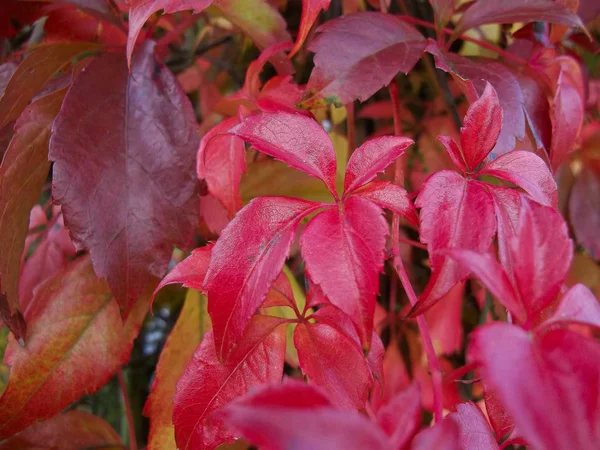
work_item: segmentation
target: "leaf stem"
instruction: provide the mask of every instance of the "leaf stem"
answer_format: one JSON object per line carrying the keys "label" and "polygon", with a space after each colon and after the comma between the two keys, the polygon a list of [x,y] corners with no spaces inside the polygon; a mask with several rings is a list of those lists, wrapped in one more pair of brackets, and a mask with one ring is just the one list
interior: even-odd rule
{"label": "leaf stem", "polygon": [[[433,393],[434,399],[434,415],[436,423],[440,423],[443,418],[442,372],[440,363],[435,352],[427,324],[423,315],[419,315],[416,319],[432,378]],[[392,223],[392,242],[393,264],[411,304],[414,307],[418,300],[407,274],[400,253],[399,245],[400,239],[399,233],[400,229],[400,214],[394,213]],[[396,135],[401,132],[399,94],[397,83],[394,79],[388,87],[389,92],[394,108],[394,126]],[[398,158],[395,163],[395,168],[394,183],[402,186],[404,176],[402,168],[402,159]]]}
{"label": "leaf stem", "polygon": [[135,428],[132,411],[130,399],[128,393],[127,385],[124,376],[122,366],[117,372],[118,381],[123,399],[125,410],[128,428],[128,432],[129,450],[138,450],[137,443]]}

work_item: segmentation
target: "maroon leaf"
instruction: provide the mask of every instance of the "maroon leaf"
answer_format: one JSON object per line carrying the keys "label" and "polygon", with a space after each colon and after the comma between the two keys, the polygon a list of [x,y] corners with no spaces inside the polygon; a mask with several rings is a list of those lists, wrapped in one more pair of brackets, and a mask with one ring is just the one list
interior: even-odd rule
{"label": "maroon leaf", "polygon": [[160,10],[164,10],[165,13],[170,14],[185,10],[192,10],[200,12],[212,4],[214,0],[131,0],[129,4],[129,30],[127,42],[127,64],[131,66],[132,56],[136,42],[144,24],[155,13]]}
{"label": "maroon leaf", "polygon": [[94,60],[77,76],[68,92],[59,115],[55,121],[49,156],[55,163],[53,169],[53,194],[55,201],[62,205],[66,224],[76,245],[90,250],[95,271],[99,276],[107,278],[112,290],[123,309],[144,290],[150,279],[164,275],[174,245],[185,246],[191,239],[197,218],[198,199],[194,169],[195,154],[199,143],[195,115],[190,103],[170,71],[154,58],[153,45],[150,41],[136,54],[130,75],[124,56],[116,53],[108,53]]}
{"label": "maroon leaf", "polygon": [[429,0],[435,14],[436,24],[439,28],[442,28],[448,23],[452,16],[456,7],[457,0]]}
{"label": "maroon leaf", "polygon": [[311,450],[319,448],[341,448],[351,450],[386,450],[390,448],[390,444],[386,437],[372,422],[356,412],[339,411],[327,406],[325,397],[314,387],[291,381],[280,385],[265,386],[246,397],[225,407],[220,414],[225,422],[231,425],[236,431],[253,444],[267,450],[287,448],[291,445],[297,450]]}
{"label": "maroon leaf", "polygon": [[421,241],[427,243],[433,274],[426,290],[422,295],[418,306],[412,314],[423,312],[445,294],[453,285],[467,277],[469,272],[444,256],[438,250],[450,248],[470,249],[482,253],[487,251],[492,241],[496,228],[492,198],[484,184],[480,182],[466,179],[455,172],[443,170],[430,177],[422,189],[416,201],[416,205],[421,208]]}
{"label": "maroon leaf", "polygon": [[391,398],[388,403],[379,409],[376,416],[378,425],[390,438],[392,445],[390,448],[401,450],[408,447],[410,441],[420,428],[421,420],[421,394],[418,384],[413,383],[410,387]]}
{"label": "maroon leaf", "polygon": [[324,389],[329,395],[334,404],[343,409],[364,409],[372,380],[369,368],[359,345],[335,327],[319,323],[299,323],[296,328],[294,334],[294,342],[297,349],[300,366],[304,374],[308,376],[310,381]]}
{"label": "maroon leaf", "polygon": [[314,60],[315,66],[308,84],[308,89],[318,93],[321,97],[343,104],[353,101],[357,98],[362,101],[366,100],[382,87],[388,84],[399,71],[407,73],[411,70],[420,58],[427,44],[423,36],[413,27],[391,15],[375,12],[362,12],[343,16],[327,23],[319,28],[320,35],[309,45],[309,50],[315,53]]}
{"label": "maroon leaf", "polygon": [[299,222],[306,215],[321,207],[319,204],[298,199],[282,197],[260,197],[255,199],[242,209],[224,230],[220,238],[213,248],[204,287],[209,300],[208,311],[211,317],[214,331],[214,339],[219,359],[224,360],[233,347],[239,343],[246,325],[263,301],[271,284],[280,273],[287,256]]}
{"label": "maroon leaf", "polygon": [[557,23],[583,28],[584,26],[580,18],[566,7],[559,3],[551,0],[507,0],[500,2],[493,0],[477,0],[471,5],[462,16],[457,27],[457,32],[477,27],[481,25],[495,23],[536,22],[534,21]]}
{"label": "maroon leaf", "polygon": [[379,291],[379,272],[383,266],[385,239],[388,232],[388,226],[379,208],[361,197],[351,196],[337,207],[333,207],[317,215],[307,226],[300,239],[302,255],[306,263],[306,270],[311,280],[320,287],[330,302],[351,317],[358,329],[363,348],[369,349],[373,326],[373,319],[376,297]]}
{"label": "maroon leaf", "polygon": [[581,284],[577,284],[570,289],[562,298],[558,307],[551,317],[545,321],[542,325],[544,327],[557,324],[568,324],[575,323],[600,328],[600,304],[591,291],[585,286]]}
{"label": "maroon leaf", "polygon": [[496,393],[509,415],[513,418],[520,433],[533,448],[566,448],[593,449],[600,438],[600,397],[596,388],[600,382],[600,367],[597,363],[600,357],[600,345],[594,340],[565,329],[557,329],[533,336],[520,328],[509,324],[496,323],[478,329],[474,334],[469,351],[469,358],[479,363],[481,376],[486,385]]}
{"label": "maroon leaf", "polygon": [[408,220],[413,226],[418,227],[418,219],[414,205],[410,200],[407,191],[399,186],[388,182],[378,182],[376,181],[368,184],[356,191],[352,194],[369,200],[382,208],[385,208],[397,213]]}
{"label": "maroon leaf", "polygon": [[457,405],[456,411],[448,415],[446,420],[450,419],[455,421],[459,427],[459,438],[461,448],[467,450],[493,450],[499,448],[489,424],[480,409],[474,403],[468,402]]}
{"label": "maroon leaf", "polygon": [[248,142],[258,150],[279,160],[297,169],[322,180],[334,197],[337,197],[335,185],[336,173],[336,157],[331,141],[323,128],[314,120],[300,113],[278,111],[280,112],[260,113],[254,114],[248,117],[239,125],[229,131]]}
{"label": "maroon leaf", "polygon": [[573,186],[570,196],[569,205],[569,217],[575,233],[577,240],[592,256],[596,260],[600,259],[600,229],[600,177],[592,169],[584,168],[579,175]]}
{"label": "maroon leaf", "polygon": [[195,448],[213,449],[223,443],[234,441],[234,435],[218,416],[212,415],[214,411],[248,392],[251,388],[267,382],[279,382],[282,376],[285,350],[285,328],[280,326],[283,320],[262,316],[255,316],[248,326],[245,337],[230,355],[224,365],[220,363],[216,354],[212,330],[207,332],[192,359],[178,383],[174,401],[173,421],[175,428],[175,436],[178,447],[183,450]]}
{"label": "maroon leaf", "polygon": [[353,152],[348,162],[345,175],[344,186],[344,190],[345,194],[349,194],[358,188],[373,180],[379,172],[383,172],[389,165],[402,155],[407,147],[415,143],[412,139],[396,136],[386,136],[368,140]]}

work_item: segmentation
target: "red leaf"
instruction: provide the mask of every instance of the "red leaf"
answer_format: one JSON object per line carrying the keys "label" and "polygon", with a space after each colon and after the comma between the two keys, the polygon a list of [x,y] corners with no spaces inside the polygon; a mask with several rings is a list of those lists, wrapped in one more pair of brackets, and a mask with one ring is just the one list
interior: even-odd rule
{"label": "red leaf", "polygon": [[502,128],[503,114],[496,91],[491,84],[487,83],[481,96],[470,106],[464,119],[463,126],[460,131],[460,135],[461,145],[468,172],[473,172],[487,156],[495,146]]}
{"label": "red leaf", "polygon": [[297,169],[322,180],[334,197],[337,197],[335,184],[336,174],[336,157],[331,141],[323,128],[313,119],[299,113],[279,111],[280,112],[259,113],[249,116],[239,125],[230,130],[231,133],[245,140],[258,150],[279,160]]}
{"label": "red leaf", "polygon": [[483,183],[466,179],[455,172],[444,170],[436,173],[426,181],[416,201],[416,205],[421,208],[421,241],[428,244],[433,275],[413,314],[423,312],[445,294],[453,285],[467,277],[469,272],[441,254],[439,250],[450,248],[470,249],[482,253],[488,250],[496,230],[492,197]]}
{"label": "red leaf", "polygon": [[364,12],[347,15],[328,22],[319,28],[320,35],[309,44],[309,50],[315,53],[314,59],[315,65],[308,84],[308,89],[317,92],[320,96],[338,103],[345,104],[358,99],[364,102],[382,87],[387,85],[399,71],[407,73],[411,70],[420,58],[428,42],[415,28],[391,15],[375,12]]}
{"label": "red leaf", "polygon": [[374,182],[370,183],[351,194],[367,199],[381,207],[397,213],[408,220],[413,226],[418,227],[418,219],[414,205],[410,200],[407,191],[399,186],[388,182]]}
{"label": "red leaf", "polygon": [[225,229],[212,250],[211,259],[204,287],[209,299],[208,310],[211,317],[215,335],[214,339],[219,359],[224,360],[233,347],[239,343],[246,325],[263,301],[271,284],[280,273],[287,256],[299,222],[306,215],[321,207],[319,204],[298,199],[282,197],[257,197],[241,210]]}
{"label": "red leaf", "polygon": [[383,266],[385,246],[385,238],[388,232],[388,225],[383,217],[379,208],[361,197],[351,196],[342,204],[337,207],[333,207],[319,214],[309,222],[300,239],[302,255],[306,263],[306,270],[311,280],[320,287],[330,302],[352,318],[358,329],[363,348],[369,349],[373,325],[373,318],[376,296],[379,291],[379,273]]}
{"label": "red leaf", "polygon": [[516,427],[531,446],[537,448],[564,448],[593,449],[600,440],[600,398],[596,387],[600,382],[599,360],[600,356],[600,345],[595,341],[565,329],[559,329],[532,336],[521,328],[507,324],[496,323],[478,329],[475,333],[469,351],[470,359],[479,362],[481,378],[498,396],[509,415],[514,418]]}
{"label": "red leaf", "polygon": [[39,99],[26,108],[15,124],[13,137],[6,151],[0,167],[0,263],[1,291],[6,294],[11,314],[19,309],[18,289],[19,285],[19,273],[21,266],[21,259],[28,230],[30,211],[39,198],[42,187],[47,178],[50,167],[48,160],[48,145],[52,123],[59,110],[65,94],[63,89]]}
{"label": "red leaf", "polygon": [[17,0],[2,0],[0,7],[0,38],[11,38],[15,37],[22,27],[31,23],[40,17],[43,13],[42,8],[44,4],[40,2],[24,2]]}
{"label": "red leaf", "polygon": [[450,20],[456,8],[457,0],[429,0],[435,14],[436,24],[439,28],[443,28]]}
{"label": "red leaf", "polygon": [[134,47],[142,28],[148,19],[155,13],[160,10],[164,10],[164,13],[169,14],[186,10],[193,10],[196,12],[201,12],[213,3],[213,0],[131,0],[129,6],[129,28],[126,53],[128,66],[131,66]]}
{"label": "red leaf", "polygon": [[585,286],[581,284],[576,284],[563,296],[555,312],[542,324],[542,328],[557,324],[570,324],[575,323],[600,328],[600,304],[591,291]]}
{"label": "red leaf", "polygon": [[463,347],[464,330],[462,324],[463,299],[465,294],[465,282],[458,283],[443,296],[440,301],[425,313],[425,318],[434,347],[438,353],[450,355],[461,352]]}
{"label": "red leaf", "polygon": [[413,440],[411,447],[411,450],[462,450],[460,443],[460,430],[456,421],[448,419],[434,425],[433,427],[427,428],[418,433]]}
{"label": "red leaf", "polygon": [[242,204],[239,187],[242,176],[246,169],[244,141],[235,136],[223,134],[240,122],[237,118],[229,118],[213,128],[202,138],[197,157],[197,174],[199,179],[204,179],[208,186],[209,193],[218,199],[228,211],[230,219],[241,208]]}
{"label": "red leaf", "polygon": [[496,435],[496,440],[499,441],[508,437],[514,428],[514,422],[508,415],[499,401],[497,395],[494,393],[486,386],[484,392],[484,401],[487,415],[494,430]]}
{"label": "red leaf", "polygon": [[495,23],[508,23],[523,22],[527,23],[536,21],[543,22],[558,23],[576,27],[584,28],[583,24],[578,16],[572,12],[566,7],[557,2],[550,0],[507,0],[500,2],[493,0],[478,0],[471,5],[462,16],[457,27],[457,32],[477,27],[481,25]]}
{"label": "red leaf", "polygon": [[290,53],[290,57],[294,55],[299,51],[307,37],[310,30],[318,16],[321,10],[325,11],[330,7],[331,0],[302,0],[302,13],[297,37],[293,48]]}
{"label": "red leaf", "polygon": [[79,450],[85,448],[122,448],[123,444],[119,436],[105,420],[86,412],[77,410],[72,410],[56,416],[44,422],[34,424],[0,444],[0,450],[15,450],[59,448],[63,450]]}
{"label": "red leaf", "polygon": [[407,448],[410,441],[420,428],[421,420],[421,396],[418,384],[413,383],[410,387],[391,398],[389,402],[377,411],[377,422],[380,427],[389,437],[391,441],[391,448],[399,450]]}
{"label": "red leaf", "polygon": [[315,387],[304,385],[298,382],[289,382],[281,385],[265,386],[246,397],[225,407],[220,414],[226,422],[251,443],[267,450],[289,448],[291,444],[295,450],[312,450],[322,448],[357,450],[389,450],[390,444],[383,433],[363,416],[355,412],[337,411],[327,406],[325,398]]}
{"label": "red leaf", "polygon": [[212,331],[207,332],[192,359],[178,383],[174,401],[173,421],[175,426],[175,436],[178,447],[183,450],[195,448],[213,449],[223,443],[234,441],[234,436],[219,417],[212,415],[214,411],[248,392],[251,388],[267,382],[277,382],[281,380],[283,369],[285,349],[285,328],[280,326],[283,320],[262,316],[255,316],[247,328],[243,341],[233,350],[225,364],[220,363],[215,352],[215,344]]}
{"label": "red leaf", "polygon": [[600,177],[595,172],[588,168],[584,168],[577,178],[571,192],[569,202],[569,217],[575,233],[577,240],[591,255],[596,260],[600,259],[600,229]]}
{"label": "red leaf", "polygon": [[553,207],[557,207],[558,203],[558,195],[556,182],[547,166],[541,158],[531,152],[515,150],[503,155],[491,162],[481,169],[478,175],[490,175],[510,182],[522,188],[537,202]]}
{"label": "red leaf", "polygon": [[298,323],[294,333],[294,342],[297,349],[300,366],[303,372],[311,381],[325,390],[335,405],[344,409],[364,409],[372,381],[369,368],[359,345],[345,334],[335,327],[319,323]]}
{"label": "red leaf", "polygon": [[106,283],[94,275],[88,256],[75,261],[63,271],[40,286],[25,316],[28,326],[28,344],[24,349],[14,340],[10,340],[5,356],[5,363],[11,366],[9,382],[0,400],[0,440],[10,436],[40,419],[48,419],[85,394],[94,392],[106,383],[119,367],[128,361],[134,339],[146,314],[148,306],[147,302],[140,299],[124,324],[120,319],[118,305],[114,300]]}
{"label": "red leaf", "polygon": [[453,420],[459,425],[459,433],[460,447],[465,450],[493,450],[499,448],[489,424],[480,409],[474,403],[468,402],[457,405],[457,411],[449,414],[445,420]]}
{"label": "red leaf", "polygon": [[[115,297],[126,313],[129,302],[143,292],[151,278],[164,275],[174,245],[183,246],[188,244],[196,225],[198,200],[194,162],[199,142],[195,115],[190,103],[170,71],[154,58],[153,43],[148,43],[136,54],[130,75],[123,55],[108,53],[92,61],[73,81],[53,128],[49,156],[55,163],[53,169],[53,198],[62,205],[66,224],[76,245],[90,250],[95,271],[99,276],[107,278]],[[95,107],[89,109],[93,97]]]}
{"label": "red leaf", "polygon": [[382,172],[393,162],[402,155],[407,147],[415,143],[412,139],[396,136],[386,136],[368,140],[353,152],[348,162],[345,175],[344,186],[344,191],[346,195],[373,180],[378,173]]}

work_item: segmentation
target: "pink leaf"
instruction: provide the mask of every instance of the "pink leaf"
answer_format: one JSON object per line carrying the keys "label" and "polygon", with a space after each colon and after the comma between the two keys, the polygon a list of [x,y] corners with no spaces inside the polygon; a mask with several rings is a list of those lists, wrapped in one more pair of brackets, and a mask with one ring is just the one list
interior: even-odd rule
{"label": "pink leaf", "polygon": [[213,127],[203,138],[200,144],[197,157],[197,177],[206,181],[209,193],[218,199],[228,211],[230,218],[241,208],[242,203],[239,191],[239,187],[242,176],[246,169],[244,144],[242,140],[235,136],[223,134],[240,122],[237,118],[230,118]]}
{"label": "pink leaf", "polygon": [[577,240],[596,260],[600,259],[600,223],[600,178],[597,173],[588,168],[584,168],[579,175],[573,186],[570,196],[569,205],[569,217],[575,233]]}
{"label": "pink leaf", "polygon": [[423,36],[414,28],[391,15],[375,12],[364,12],[347,15],[328,22],[319,28],[320,35],[310,43],[309,50],[315,53],[314,59],[315,65],[308,84],[308,89],[319,93],[322,97],[344,104],[357,99],[363,101],[369,98],[380,88],[387,85],[399,71],[408,73],[421,57],[427,43]]}
{"label": "pink leaf", "polygon": [[279,274],[287,256],[299,222],[303,217],[322,205],[294,198],[278,197],[260,197],[255,199],[242,209],[224,230],[221,236],[213,248],[204,287],[208,297],[208,311],[211,316],[218,356],[222,361],[234,346],[239,343],[246,325],[263,301],[271,284]]}
{"label": "pink leaf", "polygon": [[411,450],[462,450],[460,443],[460,430],[456,421],[448,419],[434,425],[433,427],[427,428],[418,433],[412,441]]}
{"label": "pink leaf", "polygon": [[509,324],[496,323],[478,329],[474,334],[469,351],[469,359],[480,363],[480,374],[486,385],[496,393],[509,415],[513,418],[520,433],[533,448],[572,448],[593,450],[600,441],[600,398],[597,387],[600,382],[600,367],[597,363],[600,358],[600,345],[594,340],[565,329],[557,329],[533,336],[520,328]]}
{"label": "pink leaf", "polygon": [[62,206],[65,223],[77,248],[89,248],[96,275],[107,279],[118,302],[126,312],[130,302],[141,294],[154,277],[163,277],[174,245],[185,247],[190,243],[197,223],[198,197],[194,161],[199,142],[196,119],[192,106],[170,71],[155,59],[153,42],[147,42],[135,55],[130,74],[124,56],[118,53],[107,53],[93,60],[76,77],[69,89],[59,114],[54,123],[48,156],[53,162],[53,199]]}
{"label": "pink leaf", "polygon": [[299,51],[307,37],[310,30],[318,16],[321,10],[325,11],[330,7],[331,0],[302,0],[302,13],[298,33],[294,47],[290,53],[290,57],[294,55]]}
{"label": "pink leaf", "polygon": [[525,151],[519,151],[515,150],[505,154],[496,159],[482,168],[478,175],[490,175],[510,182],[524,189],[532,198],[538,202],[549,206],[556,207],[558,203],[558,195],[556,183],[552,174],[542,159],[533,153]]}
{"label": "pink leaf", "polygon": [[480,409],[474,403],[468,402],[457,405],[457,411],[449,414],[445,420],[454,420],[459,426],[459,438],[461,448],[465,450],[494,450],[499,448],[489,424]]}
{"label": "pink leaf", "polygon": [[423,312],[431,306],[459,281],[465,279],[469,273],[467,269],[461,268],[453,261],[440,254],[438,250],[459,248],[472,250],[482,253],[488,250],[496,229],[492,199],[484,184],[476,181],[467,180],[456,172],[444,170],[436,173],[426,181],[416,201],[416,205],[421,208],[420,220],[421,226],[421,241],[428,245],[433,275],[413,314]]}
{"label": "pink leaf", "polygon": [[451,137],[447,136],[438,136],[437,138],[439,142],[443,145],[447,153],[455,166],[465,175],[467,168],[465,164],[465,159],[462,151],[457,144]]}
{"label": "pink leaf", "polygon": [[282,320],[261,316],[255,316],[248,326],[245,337],[231,354],[229,359],[223,364],[219,363],[215,349],[212,330],[207,332],[180,380],[177,385],[177,389],[174,399],[173,421],[175,428],[175,436],[178,447],[183,450],[199,448],[214,449],[220,444],[234,441],[234,436],[218,416],[211,415],[211,413],[247,392],[251,388],[267,382],[279,382],[282,376],[285,350],[285,327],[280,327]]}
{"label": "pink leaf", "polygon": [[363,409],[365,405],[372,382],[370,371],[360,346],[337,328],[322,323],[301,323],[296,326],[294,337],[294,343],[298,351],[299,362],[303,372],[310,380],[328,393],[334,404],[343,409]]}
{"label": "pink leaf", "polygon": [[322,180],[334,197],[337,195],[335,186],[336,170],[336,157],[331,141],[323,128],[313,119],[299,113],[279,111],[280,112],[260,113],[249,116],[239,125],[230,130],[231,133],[245,140],[258,150],[296,168]]}
{"label": "pink leaf", "polygon": [[292,447],[296,450],[312,450],[322,448],[353,450],[388,450],[391,445],[384,434],[371,422],[358,412],[338,411],[326,405],[324,396],[313,386],[302,385],[298,382],[289,382],[284,384],[263,387],[246,397],[225,407],[220,413],[224,420],[247,440],[265,450],[275,450]]}
{"label": "pink leaf", "polygon": [[135,45],[141,30],[145,23],[153,14],[162,9],[168,14],[186,10],[193,10],[196,12],[200,12],[212,4],[213,0],[131,0],[129,8],[129,29],[127,43],[127,59],[128,65],[131,65],[131,60]]}
{"label": "pink leaf", "polygon": [[418,219],[414,205],[410,200],[407,191],[399,186],[388,182],[379,182],[375,181],[354,192],[353,194],[369,200],[381,207],[397,213],[408,220],[413,226],[418,227]]}
{"label": "pink leaf", "polygon": [[558,23],[571,26],[584,28],[584,26],[579,17],[564,6],[557,2],[550,0],[507,0],[500,2],[493,0],[478,0],[471,5],[463,15],[457,27],[458,30],[462,31],[480,26],[485,24],[498,23],[533,22],[538,21],[543,22]]}
{"label": "pink leaf", "polygon": [[421,396],[418,384],[414,383],[405,390],[392,397],[389,402],[378,410],[376,416],[378,425],[389,437],[392,444],[390,448],[400,450],[408,447],[410,441],[420,428],[421,420]]}
{"label": "pink leaf", "polygon": [[577,284],[570,289],[562,298],[556,311],[541,326],[546,327],[557,324],[568,324],[575,323],[600,328],[600,304],[592,292],[585,286],[581,284]]}
{"label": "pink leaf", "polygon": [[302,255],[306,263],[306,269],[312,281],[320,287],[327,298],[336,306],[352,318],[358,329],[363,348],[369,349],[373,324],[373,318],[376,296],[379,291],[379,273],[383,266],[385,246],[385,238],[388,232],[388,226],[379,208],[361,197],[352,196],[336,208],[329,209],[316,216],[307,226],[300,240]]}
{"label": "pink leaf", "polygon": [[486,83],[483,93],[469,108],[465,117],[460,133],[461,144],[468,171],[471,172],[475,171],[477,167],[487,156],[491,152],[497,141],[502,128],[503,116],[502,108],[500,106],[497,94],[495,90],[490,83]]}
{"label": "pink leaf", "polygon": [[354,151],[349,160],[347,165],[344,183],[344,192],[348,194],[360,187],[373,180],[379,172],[383,172],[389,165],[402,155],[407,147],[415,143],[412,139],[396,136],[385,136],[368,140]]}

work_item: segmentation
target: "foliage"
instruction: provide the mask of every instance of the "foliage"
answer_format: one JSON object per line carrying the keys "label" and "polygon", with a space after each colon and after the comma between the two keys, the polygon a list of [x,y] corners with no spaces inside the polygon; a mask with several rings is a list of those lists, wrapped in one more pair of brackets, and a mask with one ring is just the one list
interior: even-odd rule
{"label": "foliage", "polygon": [[594,0],[357,1],[183,0],[4,0],[0,6],[0,439],[0,449],[50,448],[211,449],[217,448],[472,449],[595,449],[600,441],[600,267],[600,58],[600,9]]}

